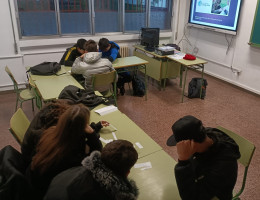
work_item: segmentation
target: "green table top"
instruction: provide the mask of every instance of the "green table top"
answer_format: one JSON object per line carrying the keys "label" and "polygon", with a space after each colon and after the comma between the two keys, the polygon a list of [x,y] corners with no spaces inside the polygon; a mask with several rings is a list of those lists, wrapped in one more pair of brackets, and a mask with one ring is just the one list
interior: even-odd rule
{"label": "green table top", "polygon": [[148,61],[142,59],[136,56],[131,56],[129,57],[117,58],[112,64],[115,69],[117,69],[127,67],[143,65],[148,64]]}
{"label": "green table top", "polygon": [[137,164],[148,162],[152,162],[151,163],[152,168],[148,169],[141,170],[141,168],[132,168],[129,175],[129,178],[134,179],[140,192],[138,200],[177,200],[181,199],[179,195],[174,173],[174,166],[176,165],[176,161],[172,158],[165,152],[166,151],[161,150],[154,153],[138,159]]}
{"label": "green table top", "polygon": [[181,64],[185,66],[189,66],[202,64],[206,64],[208,62],[204,60],[199,58],[196,58],[196,60],[191,60],[179,59],[175,59],[171,56],[173,55],[170,55],[166,57],[171,60],[172,60]]}
{"label": "green table top", "polygon": [[83,89],[83,88],[72,76],[68,75],[63,75],[59,76],[40,76],[35,78],[35,76],[32,78],[35,80],[33,80],[41,96],[44,101],[48,101],[52,99],[57,99],[60,93],[65,87],[69,85],[73,85]]}
{"label": "green table top", "polygon": [[[104,107],[104,105],[101,105],[91,111],[91,117],[90,122],[93,122],[97,123],[99,121],[103,120],[107,121],[117,128],[115,132],[113,128],[109,127],[111,126],[102,128],[100,132],[100,137],[101,137],[107,140],[110,139],[114,139],[112,132],[113,130],[118,140],[119,139],[122,139],[127,140],[133,143],[135,146],[138,153],[139,158],[143,157],[157,151],[162,150],[162,147],[160,146],[151,138],[139,127],[130,119],[124,114],[122,113],[118,110],[114,112],[101,116],[99,114],[95,113],[95,110]],[[135,143],[140,143],[143,148],[139,148],[137,144]]]}

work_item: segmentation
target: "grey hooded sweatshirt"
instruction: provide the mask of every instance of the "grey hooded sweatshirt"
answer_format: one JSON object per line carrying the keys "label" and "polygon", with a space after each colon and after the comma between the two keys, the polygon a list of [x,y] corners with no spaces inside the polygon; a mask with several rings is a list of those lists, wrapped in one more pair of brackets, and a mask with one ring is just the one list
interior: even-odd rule
{"label": "grey hooded sweatshirt", "polygon": [[[101,52],[91,52],[84,54],[83,60],[81,57],[76,58],[75,62],[73,64],[71,71],[75,74],[82,74],[85,79],[85,86],[86,88],[90,88],[92,87],[91,80],[93,74],[97,74],[109,72],[116,70],[112,67],[112,63],[107,59],[101,58],[102,54]],[[106,88],[102,88],[101,91],[107,90],[108,88],[107,86]]]}

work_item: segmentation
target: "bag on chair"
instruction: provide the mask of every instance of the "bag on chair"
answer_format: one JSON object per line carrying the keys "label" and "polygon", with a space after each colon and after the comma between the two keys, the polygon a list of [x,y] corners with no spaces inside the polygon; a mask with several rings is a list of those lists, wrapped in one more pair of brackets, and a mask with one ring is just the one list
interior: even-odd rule
{"label": "bag on chair", "polygon": [[[193,79],[189,82],[188,93],[188,98],[200,98],[200,91],[202,85],[201,99],[204,99],[206,95],[206,88],[208,84],[206,79],[198,78],[191,78]],[[202,83],[200,82],[203,81]]]}
{"label": "bag on chair", "polygon": [[61,68],[61,65],[59,63],[55,62],[43,62],[43,63],[36,65],[30,68],[27,72],[29,71],[30,72],[34,75],[53,75],[57,73]]}

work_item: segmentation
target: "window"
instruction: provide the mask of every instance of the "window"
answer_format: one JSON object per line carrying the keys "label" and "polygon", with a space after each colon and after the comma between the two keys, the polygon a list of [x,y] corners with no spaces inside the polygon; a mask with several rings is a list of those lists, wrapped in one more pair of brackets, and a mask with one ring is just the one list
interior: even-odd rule
{"label": "window", "polygon": [[16,0],[17,4],[18,20],[18,24],[21,37],[28,36],[64,35],[83,34],[92,34],[110,32],[138,32],[143,27],[157,27],[163,30],[171,30],[172,6],[173,0]]}

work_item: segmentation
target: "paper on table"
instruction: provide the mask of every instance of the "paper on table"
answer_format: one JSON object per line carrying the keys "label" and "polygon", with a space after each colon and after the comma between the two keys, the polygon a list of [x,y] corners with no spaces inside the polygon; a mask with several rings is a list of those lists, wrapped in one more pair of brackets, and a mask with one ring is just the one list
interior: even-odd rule
{"label": "paper on table", "polygon": [[111,105],[112,106],[107,106],[103,108],[102,108],[94,111],[97,113],[101,115],[101,116],[115,111],[119,109],[115,106]]}
{"label": "paper on table", "polygon": [[141,168],[139,169],[144,170],[152,168],[151,162],[146,162],[144,163],[139,163],[134,165],[134,168]]}
{"label": "paper on table", "polygon": [[184,59],[182,58],[186,55],[178,54],[173,54],[175,55],[170,55],[167,57],[178,60],[180,59]]}
{"label": "paper on table", "polygon": [[117,140],[117,138],[115,132],[112,132],[112,134],[115,140]]}
{"label": "paper on table", "polygon": [[107,144],[113,141],[114,140],[110,139],[107,140],[101,137],[99,138],[100,140],[101,141],[106,144]]}
{"label": "paper on table", "polygon": [[135,143],[139,149],[142,149],[144,147],[138,142]]}

